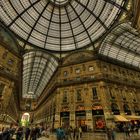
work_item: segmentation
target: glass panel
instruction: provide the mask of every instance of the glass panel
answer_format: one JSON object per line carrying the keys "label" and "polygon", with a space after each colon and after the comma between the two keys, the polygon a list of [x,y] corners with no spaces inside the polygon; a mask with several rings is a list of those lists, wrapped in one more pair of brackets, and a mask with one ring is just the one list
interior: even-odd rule
{"label": "glass panel", "polygon": [[31,0],[33,1],[25,0],[14,0],[10,1],[6,0],[1,0],[0,14],[0,18],[7,26],[9,28],[27,42],[39,47],[54,51],[68,51],[73,50],[84,47],[91,44],[104,34],[114,24],[115,20],[118,20],[119,16],[125,7],[127,1],[125,0],[108,1],[102,0],[75,0],[77,1],[69,0]]}
{"label": "glass panel", "polygon": [[107,57],[108,58],[112,58],[125,63],[131,65],[135,67],[140,67],[140,40],[138,32],[133,28],[131,27],[131,23],[124,23],[118,26],[109,33],[106,37],[101,46],[99,50],[99,53],[102,55]]}
{"label": "glass panel", "polygon": [[[22,94],[24,98],[32,93],[35,95],[39,96],[42,92],[46,86],[54,72],[57,69],[58,63],[55,58],[48,54],[44,52],[38,51],[33,51],[24,54],[23,69],[23,89]],[[43,56],[45,57],[42,57]]]}

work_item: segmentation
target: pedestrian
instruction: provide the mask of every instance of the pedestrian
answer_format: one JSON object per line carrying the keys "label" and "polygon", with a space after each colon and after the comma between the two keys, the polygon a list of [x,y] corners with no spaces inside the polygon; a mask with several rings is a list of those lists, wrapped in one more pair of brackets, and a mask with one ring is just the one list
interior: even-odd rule
{"label": "pedestrian", "polygon": [[69,136],[70,140],[72,140],[73,129],[71,125],[69,128]]}
{"label": "pedestrian", "polygon": [[64,131],[62,128],[63,127],[60,127],[56,129],[57,140],[64,140],[65,136]]}
{"label": "pedestrian", "polygon": [[112,140],[115,140],[116,133],[115,128],[112,128],[111,131],[111,136]]}
{"label": "pedestrian", "polygon": [[27,127],[25,131],[25,140],[28,140],[30,133],[30,128]]}
{"label": "pedestrian", "polygon": [[23,128],[21,127],[19,127],[16,134],[16,140],[23,140],[23,134],[24,136],[23,132]]}
{"label": "pedestrian", "polygon": [[108,140],[111,140],[111,129],[110,128],[106,128],[106,131]]}
{"label": "pedestrian", "polygon": [[79,130],[80,138],[82,138],[82,129],[80,125]]}
{"label": "pedestrian", "polygon": [[77,127],[75,127],[74,132],[74,140],[75,140],[76,137],[76,140],[80,139],[79,138],[79,128]]}

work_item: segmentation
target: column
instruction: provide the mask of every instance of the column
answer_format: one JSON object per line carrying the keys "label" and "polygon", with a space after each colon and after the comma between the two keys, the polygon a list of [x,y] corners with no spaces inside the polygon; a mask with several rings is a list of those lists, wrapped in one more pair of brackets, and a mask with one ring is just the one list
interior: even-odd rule
{"label": "column", "polygon": [[89,88],[88,90],[88,85],[87,84],[83,87],[85,87],[84,90],[84,94],[83,92],[84,98],[83,97],[85,104],[86,118],[86,124],[88,128],[89,129],[93,130],[93,125],[92,110],[91,95]]}
{"label": "column", "polygon": [[71,125],[74,129],[75,125],[75,96],[74,91],[72,85],[70,88],[69,96],[70,102],[69,100],[70,104],[70,127]]}
{"label": "column", "polygon": [[56,108],[55,117],[54,121],[55,119],[54,124],[54,128],[56,128],[60,127],[60,111],[61,105],[60,107],[61,100],[60,95],[60,91],[61,90],[57,89],[56,93],[55,97],[56,95],[56,101],[55,99],[56,103]]}

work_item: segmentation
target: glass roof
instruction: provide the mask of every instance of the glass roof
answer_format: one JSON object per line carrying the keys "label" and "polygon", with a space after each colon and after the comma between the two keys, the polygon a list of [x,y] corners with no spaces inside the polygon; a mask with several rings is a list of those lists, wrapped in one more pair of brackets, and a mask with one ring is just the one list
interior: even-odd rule
{"label": "glass roof", "polygon": [[124,5],[129,0],[0,0],[0,18],[3,23],[17,35],[25,41],[24,48],[27,43],[49,50],[56,51],[68,51],[78,49],[94,43],[98,39],[105,33],[108,31],[113,24],[118,18],[122,10],[125,10]]}
{"label": "glass roof", "polygon": [[113,58],[114,59],[130,65],[135,67],[140,68],[140,35],[135,29],[131,27],[131,23],[123,23],[118,26],[113,30],[111,32],[105,39],[102,43],[102,44],[99,50],[99,54],[100,54],[109,58]]}
{"label": "glass roof", "polygon": [[23,75],[22,88],[22,92],[23,98],[35,98],[39,96],[42,92],[49,81],[53,74],[57,68],[58,64],[57,60],[52,56],[49,54],[42,51],[37,50],[33,50],[33,51],[28,52],[23,55],[24,60],[23,61]]}

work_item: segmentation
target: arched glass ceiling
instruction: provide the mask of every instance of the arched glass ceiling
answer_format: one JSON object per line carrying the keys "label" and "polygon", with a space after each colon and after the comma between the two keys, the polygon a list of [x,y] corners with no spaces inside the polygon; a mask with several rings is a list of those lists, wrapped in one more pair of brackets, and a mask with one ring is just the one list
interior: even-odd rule
{"label": "arched glass ceiling", "polygon": [[133,66],[140,68],[140,34],[133,28],[132,28],[130,23],[124,23],[118,26],[113,30],[111,32],[105,39],[102,44],[99,50],[99,54],[103,54],[101,55],[105,56],[109,58],[112,58],[116,60],[120,61]]}
{"label": "arched glass ceiling", "polygon": [[35,98],[39,96],[42,92],[49,81],[53,74],[57,68],[58,64],[57,60],[52,56],[51,55],[41,51],[37,51],[37,50],[35,51],[31,51],[27,53],[25,53],[23,57],[24,57],[23,64],[23,75],[22,88],[22,92],[23,98]]}
{"label": "arched glass ceiling", "polygon": [[1,0],[0,13],[0,18],[5,24],[9,28],[19,36],[27,42],[34,45],[48,50],[59,51],[66,51],[78,49],[86,46],[91,44],[103,35],[112,25],[119,16],[122,10],[125,10],[124,5],[129,0]]}

